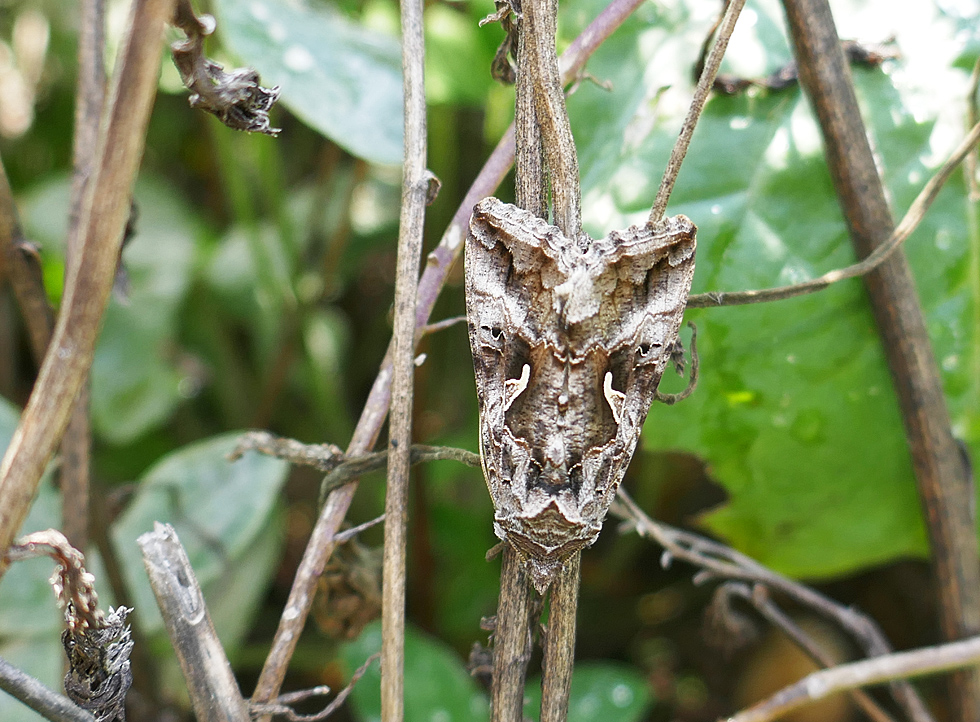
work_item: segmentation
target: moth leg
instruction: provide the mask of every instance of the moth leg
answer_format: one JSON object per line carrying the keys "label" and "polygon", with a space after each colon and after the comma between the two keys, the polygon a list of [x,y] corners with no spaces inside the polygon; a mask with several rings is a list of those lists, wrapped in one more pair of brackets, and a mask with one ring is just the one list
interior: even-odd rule
{"label": "moth leg", "polygon": [[507,411],[512,404],[528,386],[530,374],[530,364],[523,364],[521,376],[519,379],[509,379],[505,381],[505,388],[507,392],[507,397],[504,406],[504,411]]}
{"label": "moth leg", "polygon": [[692,331],[691,342],[691,370],[687,387],[682,391],[676,394],[665,394],[658,391],[655,392],[654,399],[668,405],[672,405],[689,397],[695,389],[698,381],[699,359],[697,352],[696,341],[697,330],[695,325],[689,322],[688,325]]}
{"label": "moth leg", "polygon": [[619,425],[621,420],[622,410],[626,398],[625,394],[612,388],[612,371],[607,371],[604,378],[603,387],[603,393],[612,413],[614,422]]}

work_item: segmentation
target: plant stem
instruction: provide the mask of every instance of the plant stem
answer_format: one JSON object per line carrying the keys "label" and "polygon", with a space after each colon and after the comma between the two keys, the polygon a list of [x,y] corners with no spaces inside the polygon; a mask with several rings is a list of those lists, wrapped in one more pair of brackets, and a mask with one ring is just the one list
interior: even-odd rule
{"label": "plant stem", "polygon": [[173,527],[156,522],[153,531],[144,533],[138,540],[147,574],[172,646],[178,658],[196,718],[201,722],[250,722],[248,706],[241,694],[225,652],[216,633],[193,569]]}
{"label": "plant stem", "polygon": [[[78,59],[79,72],[76,92],[73,161],[69,224],[66,245],[65,272],[66,280],[79,256],[81,236],[80,214],[88,181],[94,171],[100,123],[105,103],[106,79],[104,62],[105,46],[105,0],[82,0],[80,4]],[[75,547],[83,550],[88,545],[91,447],[90,397],[87,375],[75,403],[61,445],[62,462],[59,473],[62,502],[63,531]]]}
{"label": "plant stem", "polygon": [[[864,277],[897,394],[927,522],[938,584],[941,629],[947,641],[980,633],[980,562],[974,512],[975,493],[971,476],[951,428],[942,385],[913,278],[904,254],[897,252],[874,271]],[[888,239],[894,227],[883,188],[859,109],[851,77],[827,0],[784,0],[803,87],[811,98],[823,134],[828,164],[857,255],[863,258]],[[980,674],[973,672],[953,675],[954,717],[962,722],[980,721]]]}
{"label": "plant stem", "polygon": [[[539,129],[532,134],[529,145],[538,140],[543,154],[552,198],[552,221],[568,239],[577,239],[581,231],[581,196],[576,149],[567,112],[555,44],[557,19],[557,0],[530,0],[522,4],[522,18],[520,24],[520,51],[517,72],[518,77],[525,76],[526,83],[521,85],[532,93],[536,123]],[[519,131],[528,127],[524,122]]]}
{"label": "plant stem", "polygon": [[131,189],[142,156],[147,125],[157,85],[163,30],[173,11],[173,0],[137,0],[132,9],[127,34],[120,52],[110,108],[99,141],[98,164],[87,189],[81,215],[81,237],[77,262],[70,270],[62,306],[38,379],[0,467],[0,553],[5,552],[25,519],[43,471],[68,422],[71,410],[91,364],[96,338],[112,285],[130,206]]}
{"label": "plant stem", "polygon": [[424,72],[423,0],[401,0],[402,58],[404,97],[404,151],[402,195],[398,245],[394,311],[392,400],[389,426],[388,481],[386,489],[383,564],[381,683],[381,713],[385,722],[400,722],[404,717],[404,675],[405,595],[408,496],[412,434],[416,301],[428,184],[426,164],[426,114]]}
{"label": "plant stem", "polygon": [[731,717],[725,722],[769,722],[808,704],[845,691],[895,680],[938,673],[977,665],[980,661],[980,637],[973,637],[961,641],[882,656],[830,668],[813,673],[753,707]]}
{"label": "plant stem", "polygon": [[568,560],[551,586],[549,618],[545,637],[542,682],[541,722],[563,722],[567,719],[573,667],[576,632],[576,620],[581,564],[581,552],[576,552]]}
{"label": "plant stem", "polygon": [[510,545],[505,543],[502,548],[501,587],[493,639],[493,677],[491,694],[492,722],[523,722],[524,681],[532,650],[532,631],[537,618],[534,592],[529,578],[517,553]]}
{"label": "plant stem", "polygon": [[[813,610],[844,629],[869,656],[878,656],[891,653],[891,646],[874,620],[850,606],[846,606],[826,597],[809,587],[780,575],[737,550],[704,537],[657,522],[642,511],[621,487],[611,512],[629,521],[640,535],[652,539],[665,549],[660,562],[665,568],[676,558],[701,567],[703,571],[695,578],[695,583],[702,583],[710,578],[736,579],[754,582],[786,595],[795,602]],[[905,681],[892,684],[892,695],[914,722],[934,722],[914,688]]]}
{"label": "plant stem", "polygon": [[97,722],[92,714],[73,703],[70,699],[53,691],[34,678],[18,669],[5,660],[0,659],[0,688],[52,722]]}
{"label": "plant stem", "polygon": [[728,0],[718,31],[717,38],[706,60],[693,96],[690,107],[672,151],[648,219],[652,223],[658,223],[664,215],[672,191],[698,121],[716,77],[730,38],[745,0]]}
{"label": "plant stem", "polygon": [[53,314],[45,292],[39,255],[24,239],[11,188],[3,166],[0,160],[0,264],[3,268],[5,277],[9,279],[26,327],[32,352],[37,362],[42,363],[54,326]]}

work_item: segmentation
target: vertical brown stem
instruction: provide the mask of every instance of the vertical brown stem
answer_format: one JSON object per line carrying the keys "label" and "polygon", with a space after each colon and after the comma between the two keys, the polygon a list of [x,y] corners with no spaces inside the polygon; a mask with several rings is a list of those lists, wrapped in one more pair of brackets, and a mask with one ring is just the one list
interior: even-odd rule
{"label": "vertical brown stem", "polygon": [[580,581],[581,552],[576,552],[566,563],[551,586],[549,619],[544,647],[544,664],[542,682],[541,722],[563,722],[567,718],[574,658],[577,606]]}
{"label": "vertical brown stem", "polygon": [[[973,483],[963,455],[952,433],[940,378],[913,279],[904,254],[900,250],[875,271],[864,277],[897,393],[930,536],[938,588],[942,632],[951,641],[980,632],[980,562],[978,558]],[[887,239],[894,226],[856,99],[851,78],[827,0],[784,0],[800,70],[800,80],[812,100],[824,137],[827,160],[856,251],[862,258]],[[980,720],[980,677],[974,672],[957,674],[953,679],[954,718],[964,722]]]}
{"label": "vertical brown stem", "polygon": [[526,45],[527,33],[523,31],[522,25],[518,25],[519,31],[517,60],[515,130],[515,166],[516,204],[547,220],[547,185],[544,173],[542,139],[535,106],[533,83],[524,69],[528,66],[525,60],[528,51]]}
{"label": "vertical brown stem", "polygon": [[[546,216],[544,185],[546,179],[551,191],[552,221],[568,238],[587,240],[581,231],[581,198],[576,150],[567,113],[556,48],[557,0],[526,0],[522,5],[522,17],[519,25],[516,114],[517,199],[519,205],[542,217]],[[501,576],[501,590],[494,658],[494,721],[521,719],[524,679],[527,662],[520,645],[522,634],[529,640],[531,624],[526,607],[534,593],[514,551],[507,544]],[[579,580],[580,552],[575,552],[552,586],[550,624],[556,632],[553,639],[550,632],[546,646],[542,684],[542,722],[558,722],[566,717],[574,659],[575,620]]]}
{"label": "vertical brown stem", "polygon": [[[79,254],[80,232],[79,218],[86,184],[93,171],[100,122],[105,100],[105,71],[103,58],[105,49],[105,0],[84,0],[80,3],[79,62],[79,75],[76,93],[72,189],[71,193],[69,230],[66,245],[66,277]],[[62,460],[60,475],[62,502],[63,531],[74,547],[84,550],[88,543],[91,437],[89,410],[89,389],[86,381],[80,390],[61,444]]]}
{"label": "vertical brown stem", "polygon": [[493,649],[492,722],[523,722],[524,681],[532,649],[532,630],[535,622],[534,605],[535,591],[516,551],[508,544],[503,544],[500,598],[497,613]]}
{"label": "vertical brown stem", "polygon": [[557,0],[528,0],[523,3],[520,36],[523,53],[518,59],[518,76],[524,74],[533,88],[534,104],[552,196],[552,222],[570,239],[577,239],[581,230],[581,198],[576,151],[568,117],[555,44],[557,12]]}
{"label": "vertical brown stem", "polygon": [[426,110],[424,76],[424,39],[422,15],[422,0],[401,0],[402,58],[404,97],[404,153],[402,198],[397,260],[392,363],[393,371],[384,539],[381,675],[381,717],[387,722],[400,722],[404,717],[404,677],[405,597],[408,493],[412,424],[416,303],[428,184],[426,164]]}
{"label": "vertical brown stem", "polygon": [[73,141],[73,169],[68,246],[68,255],[76,254],[79,241],[78,227],[85,185],[93,172],[100,120],[104,109],[106,76],[104,66],[105,38],[105,0],[82,0],[80,4],[78,60],[79,69],[74,116],[75,126]]}
{"label": "vertical brown stem", "polygon": [[[522,722],[526,672],[532,648],[532,632],[535,621],[533,610],[536,595],[516,551],[505,542],[493,649],[492,722]],[[538,12],[536,8],[526,8],[519,25],[515,110],[516,204],[544,219],[548,219],[548,177],[545,172],[545,153],[540,113],[537,97],[541,87],[536,64],[536,47],[541,45],[541,28],[536,27],[533,19],[528,23],[528,11],[533,16],[549,13],[550,7]],[[525,5],[539,3],[543,0],[533,0]],[[552,191],[556,192],[552,175]]]}
{"label": "vertical brown stem", "polygon": [[89,389],[87,381],[80,389],[61,443],[61,462],[59,478],[62,503],[62,520],[63,532],[73,545],[83,550],[87,545],[89,540],[89,504],[90,482],[91,434],[89,412]]}

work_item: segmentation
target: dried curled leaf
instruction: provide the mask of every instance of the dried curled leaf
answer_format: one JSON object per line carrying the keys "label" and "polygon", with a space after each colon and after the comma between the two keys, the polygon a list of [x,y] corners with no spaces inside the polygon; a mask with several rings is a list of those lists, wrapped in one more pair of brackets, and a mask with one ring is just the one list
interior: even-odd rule
{"label": "dried curled leaf", "polygon": [[358,637],[365,626],[381,615],[381,550],[367,547],[352,539],[336,550],[318,582],[318,591],[313,610],[314,617],[320,629],[335,639],[353,639]]}
{"label": "dried curled leaf", "polygon": [[94,588],[94,576],[84,569],[84,555],[72,546],[61,532],[51,529],[26,535],[10,548],[6,560],[15,561],[43,556],[52,558],[58,565],[51,582],[59,602],[65,609],[66,629],[62,636],[69,668],[64,680],[66,694],[79,706],[93,713],[98,722],[125,722],[125,697],[132,683],[130,657],[133,646],[129,626],[124,622],[132,609],[120,607],[104,614],[98,606],[98,596]]}
{"label": "dried curled leaf", "polygon": [[511,85],[516,82],[516,69],[512,60],[516,60],[518,45],[518,36],[520,13],[520,3],[509,0],[495,0],[496,11],[479,22],[480,27],[493,22],[500,22],[506,33],[506,37],[497,50],[491,65],[491,74],[494,79],[504,84]]}
{"label": "dried curled leaf", "polygon": [[233,129],[276,136],[282,130],[270,126],[269,111],[279,98],[280,90],[279,86],[270,89],[260,86],[258,72],[250,67],[225,72],[222,66],[206,57],[204,53],[204,38],[212,33],[215,27],[214,18],[206,15],[197,18],[187,2],[178,4],[174,24],[188,35],[186,40],[173,43],[171,47],[174,62],[186,87],[192,92],[189,98],[190,107],[202,109],[214,115],[223,123]]}
{"label": "dried curled leaf", "polygon": [[63,633],[62,640],[70,666],[63,682],[68,697],[81,707],[92,712],[98,722],[125,722],[125,698],[133,681],[130,660],[133,645],[129,625],[124,622],[132,609],[121,607],[111,610],[100,627],[88,627],[76,630],[68,629]]}

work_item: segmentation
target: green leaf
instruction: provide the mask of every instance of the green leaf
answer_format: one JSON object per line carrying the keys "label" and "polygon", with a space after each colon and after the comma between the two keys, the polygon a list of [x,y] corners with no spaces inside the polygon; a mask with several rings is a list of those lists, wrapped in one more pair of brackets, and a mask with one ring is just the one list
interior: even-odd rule
{"label": "green leaf", "polygon": [[282,524],[276,512],[279,493],[288,471],[287,463],[249,451],[235,463],[226,459],[241,434],[231,433],[189,445],[161,459],[141,480],[135,497],[115,525],[111,536],[146,634],[160,634],[163,624],[146,577],[136,538],[152,528],[155,521],[170,523],[175,527],[200,583],[219,637],[231,656],[248,629],[255,610],[277,565],[282,539]]}
{"label": "green leaf", "polygon": [[[606,722],[637,722],[645,717],[654,701],[651,690],[644,677],[637,669],[625,664],[609,662],[582,662],[576,664],[572,678],[567,722],[591,722],[595,720]],[[526,687],[525,716],[537,721],[540,717],[541,687],[540,678],[530,678]]]}
{"label": "green leaf", "polygon": [[[457,722],[477,722],[488,719],[488,701],[466,669],[463,660],[444,644],[409,627],[405,636],[405,671],[404,678],[406,722]],[[366,722],[381,720],[379,664],[375,661],[355,686],[351,698],[357,719]],[[342,656],[351,675],[370,656],[381,649],[381,624],[376,622],[365,628],[358,639],[342,648]]]}
{"label": "green leaf", "polygon": [[308,125],[357,156],[376,163],[397,164],[402,160],[403,119],[400,46],[396,39],[358,26],[323,5],[311,6],[304,2],[281,3],[268,0],[217,0],[216,7],[219,18],[218,28],[224,41],[245,62],[258,69],[265,85],[281,85],[282,103]]}
{"label": "green leaf", "polygon": [[[927,553],[922,518],[898,407],[865,293],[859,281],[848,281],[809,297],[762,305],[700,310],[687,316],[698,324],[701,377],[695,396],[673,407],[654,406],[643,435],[648,448],[686,451],[700,455],[729,494],[729,502],[704,518],[705,523],[740,549],[784,573],[813,577],[840,574],[900,556]],[[689,216],[699,225],[695,291],[761,288],[796,282],[853,262],[853,255],[823,158],[819,131],[799,89],[711,100],[697,130],[669,209]],[[644,221],[691,94],[690,76],[704,27],[687,10],[646,4],[589,63],[590,72],[615,84],[611,94],[586,84],[568,101],[582,166],[585,222],[592,234]],[[967,73],[952,66],[967,39],[929,3],[897,21],[903,59],[880,68],[853,70],[860,100],[896,211],[899,216],[964,131],[952,97],[967,88]],[[976,369],[980,332],[975,321],[979,300],[970,285],[968,204],[960,177],[955,175],[918,231],[906,244],[942,373],[955,431],[980,454],[980,402]],[[730,48],[729,66],[759,76],[778,68],[788,58],[779,5],[768,1],[749,3]],[[868,27],[894,27],[895,15],[887,4],[869,6],[853,1],[834,9],[844,37],[866,37]],[[573,32],[585,11],[566,14],[566,32]],[[676,379],[664,379],[664,390],[675,391],[683,385]]]}
{"label": "green leaf", "polygon": [[[128,299],[121,299],[113,294],[105,315],[93,361],[91,407],[95,428],[102,439],[118,445],[131,441],[164,422],[181,400],[179,385],[182,377],[175,364],[177,314],[188,289],[193,261],[195,239],[200,231],[189,209],[168,184],[145,177],[136,184],[136,234],[122,252],[129,283]],[[30,237],[41,243],[46,279],[53,281],[48,290],[60,293],[68,210],[69,181],[63,177],[32,190],[24,205],[24,223]]]}

